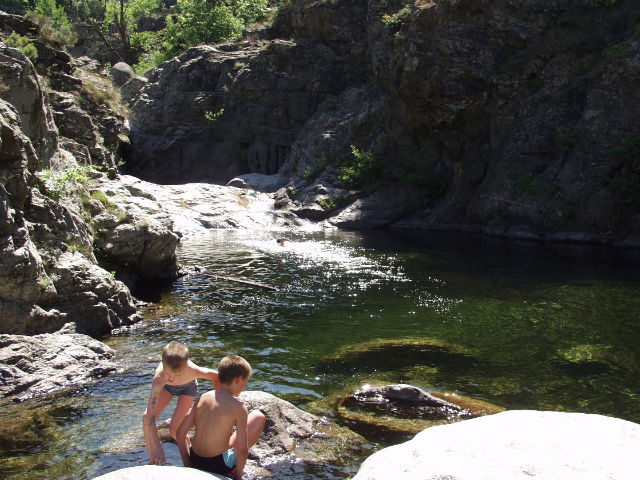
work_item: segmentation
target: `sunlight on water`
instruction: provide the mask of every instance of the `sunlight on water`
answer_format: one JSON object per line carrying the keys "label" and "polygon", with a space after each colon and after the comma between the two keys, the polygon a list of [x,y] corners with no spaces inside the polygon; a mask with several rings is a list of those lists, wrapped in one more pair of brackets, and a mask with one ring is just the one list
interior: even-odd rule
{"label": "sunlight on water", "polygon": [[[222,356],[231,352],[246,356],[255,371],[248,389],[270,392],[326,419],[350,425],[335,408],[336,401],[367,383],[409,383],[428,390],[452,392],[507,408],[545,409],[603,414],[640,422],[640,354],[636,346],[640,333],[640,255],[597,247],[567,246],[548,248],[535,243],[498,241],[451,235],[375,232],[223,231],[183,239],[177,255],[188,272],[165,291],[155,291],[143,322],[106,340],[118,353],[119,373],[43,403],[25,403],[5,414],[5,418],[23,418],[30,442],[18,443],[5,437],[0,444],[0,468],[7,479],[88,478],[122,467],[147,463],[140,419],[148,398],[151,378],[163,345],[173,340],[188,344],[194,363],[214,368]],[[288,480],[351,477],[362,458],[348,458],[328,472],[297,464]],[[371,450],[392,441],[371,427],[366,430]],[[170,464],[181,464],[174,444],[165,445]],[[281,247],[275,240],[284,235],[294,240]],[[173,403],[160,416],[160,422],[171,417]],[[208,381],[201,381],[200,393],[212,387]]]}

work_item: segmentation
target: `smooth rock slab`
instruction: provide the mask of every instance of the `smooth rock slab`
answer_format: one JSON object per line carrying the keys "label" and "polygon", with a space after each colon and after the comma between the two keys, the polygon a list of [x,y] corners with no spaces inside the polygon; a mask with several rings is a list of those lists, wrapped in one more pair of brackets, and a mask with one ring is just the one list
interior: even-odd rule
{"label": "smooth rock slab", "polygon": [[397,480],[447,480],[580,479],[605,479],[626,480],[637,479],[640,471],[640,425],[619,419],[590,414],[529,411],[508,411],[457,423],[427,428],[408,442],[383,449],[366,460],[353,480],[376,480],[393,478]]}
{"label": "smooth rock slab", "polygon": [[168,466],[144,465],[120,469],[95,478],[95,480],[191,480],[201,480],[226,479],[226,477],[220,476],[195,469],[186,467]]}

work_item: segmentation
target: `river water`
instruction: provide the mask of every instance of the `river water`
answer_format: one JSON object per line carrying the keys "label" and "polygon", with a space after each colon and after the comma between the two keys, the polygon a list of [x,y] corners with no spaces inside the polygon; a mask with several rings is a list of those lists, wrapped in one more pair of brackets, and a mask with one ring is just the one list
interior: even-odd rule
{"label": "river water", "polygon": [[[341,423],[333,407],[335,400],[365,384],[409,383],[428,390],[455,392],[509,409],[532,409],[600,413],[640,423],[640,251],[570,244],[548,245],[457,234],[397,232],[337,232],[291,233],[292,242],[280,247],[274,239],[282,233],[243,231],[214,231],[207,235],[183,240],[178,257],[183,265],[207,269],[178,279],[167,291],[153,291],[142,323],[105,340],[118,351],[121,372],[56,397],[3,407],[3,423],[27,418],[31,430],[21,442],[0,439],[0,470],[4,479],[89,478],[120,468],[146,463],[141,431],[141,417],[149,392],[151,376],[162,346],[172,340],[187,344],[195,363],[213,368],[226,353],[237,353],[249,359],[255,373],[246,389],[267,391],[313,413]],[[374,430],[362,431],[373,451],[392,442]],[[363,458],[353,458],[337,470],[339,479],[352,476]],[[164,446],[170,463],[180,465],[176,445]],[[304,478],[337,478],[334,473],[308,472]],[[249,285],[219,277],[242,279],[278,289]],[[172,402],[161,418],[169,418]],[[201,391],[210,386],[202,380]]]}

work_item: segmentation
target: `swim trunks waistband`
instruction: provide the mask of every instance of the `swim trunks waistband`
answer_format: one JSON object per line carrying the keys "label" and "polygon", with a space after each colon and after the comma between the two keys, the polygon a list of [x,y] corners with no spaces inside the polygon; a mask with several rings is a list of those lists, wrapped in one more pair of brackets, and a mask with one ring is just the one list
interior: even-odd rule
{"label": "swim trunks waistband", "polygon": [[232,471],[235,466],[236,460],[236,455],[232,448],[230,448],[221,454],[214,457],[200,457],[192,448],[190,454],[191,466],[195,468],[209,472],[226,476]]}
{"label": "swim trunks waistband", "polygon": [[176,396],[180,396],[182,395],[195,397],[197,390],[197,381],[195,378],[194,380],[185,384],[181,385],[175,385],[165,384],[163,388],[173,395]]}

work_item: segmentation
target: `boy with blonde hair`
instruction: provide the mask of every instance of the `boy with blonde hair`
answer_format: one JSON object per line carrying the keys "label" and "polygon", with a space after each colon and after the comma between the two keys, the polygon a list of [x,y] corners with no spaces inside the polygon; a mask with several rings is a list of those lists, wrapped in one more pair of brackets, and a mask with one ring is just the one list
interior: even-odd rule
{"label": "boy with blonde hair", "polygon": [[[178,429],[176,439],[184,465],[221,475],[230,476],[236,480],[242,480],[244,468],[248,457],[249,448],[256,443],[265,426],[265,417],[262,412],[255,410],[249,413],[245,405],[236,398],[243,390],[252,373],[250,365],[244,358],[234,355],[229,355],[221,360],[218,369],[220,387],[205,393],[197,400]],[[187,434],[195,425],[195,433],[189,441]]]}
{"label": "boy with blonde hair", "polygon": [[156,424],[157,418],[174,396],[179,397],[169,427],[170,433],[175,440],[178,428],[187,414],[197,392],[197,378],[204,378],[210,380],[214,383],[214,388],[218,388],[218,374],[216,370],[199,367],[189,360],[189,351],[185,345],[175,342],[171,342],[162,349],[162,360],[156,368],[152,382],[151,392],[146,410],[143,415],[143,428],[145,441],[150,460],[149,464],[161,465],[167,462],[159,438]]}

